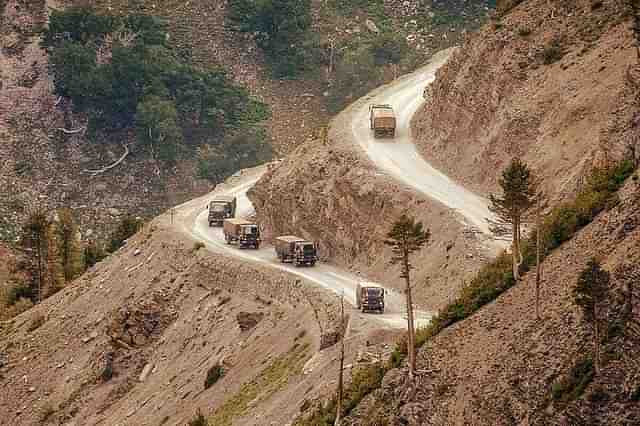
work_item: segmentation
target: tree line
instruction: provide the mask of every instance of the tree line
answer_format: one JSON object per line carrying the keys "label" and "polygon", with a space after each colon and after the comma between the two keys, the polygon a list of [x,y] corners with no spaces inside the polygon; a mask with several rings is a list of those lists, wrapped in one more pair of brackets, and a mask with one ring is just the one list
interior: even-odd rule
{"label": "tree line", "polygon": [[11,283],[0,301],[4,305],[5,317],[16,315],[56,293],[92,266],[120,248],[126,240],[136,233],[143,225],[142,219],[128,216],[121,219],[107,241],[89,240],[83,241],[76,218],[70,209],[64,208],[53,211],[40,207],[35,207],[29,213],[21,228],[19,244],[17,248],[23,252],[24,261],[20,266],[26,277],[22,281]]}
{"label": "tree line", "polygon": [[[61,11],[52,11],[48,28],[43,33],[42,44],[48,52],[50,71],[54,79],[55,93],[69,100],[74,111],[86,114],[90,138],[96,139],[130,129],[135,129],[136,139],[157,159],[171,163],[182,155],[194,156],[197,147],[208,146],[217,148],[219,162],[225,160],[228,145],[224,143],[228,137],[251,129],[270,115],[265,105],[250,96],[245,88],[233,83],[222,68],[200,69],[183,59],[170,45],[166,22],[158,17],[146,15],[111,16],[99,14],[87,7],[72,7]],[[257,147],[258,155],[269,156],[270,150],[263,137],[251,140]],[[245,167],[257,161],[244,157]]]}

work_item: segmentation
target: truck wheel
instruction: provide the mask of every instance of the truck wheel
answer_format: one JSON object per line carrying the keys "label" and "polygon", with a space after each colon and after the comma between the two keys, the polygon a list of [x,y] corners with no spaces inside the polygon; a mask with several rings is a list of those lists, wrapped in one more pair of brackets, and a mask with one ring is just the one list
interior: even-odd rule
{"label": "truck wheel", "polygon": [[312,262],[311,261],[309,265],[312,267],[316,265],[314,264],[317,262],[313,261]]}

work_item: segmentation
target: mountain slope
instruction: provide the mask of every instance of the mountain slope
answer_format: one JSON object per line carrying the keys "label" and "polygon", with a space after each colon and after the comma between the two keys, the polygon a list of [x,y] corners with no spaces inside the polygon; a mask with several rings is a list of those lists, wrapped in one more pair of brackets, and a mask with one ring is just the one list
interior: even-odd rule
{"label": "mountain slope", "polygon": [[521,1],[506,14],[485,25],[476,37],[470,38],[441,70],[431,88],[429,101],[414,119],[414,131],[421,153],[447,174],[474,189],[495,191],[500,173],[512,156],[520,156],[538,172],[549,195],[561,197],[571,196],[580,183],[581,177],[592,168],[621,157],[627,144],[633,142],[637,129],[637,77],[632,71],[637,62],[637,44],[634,31],[633,2],[616,0],[594,2],[585,0],[567,2],[540,0]]}

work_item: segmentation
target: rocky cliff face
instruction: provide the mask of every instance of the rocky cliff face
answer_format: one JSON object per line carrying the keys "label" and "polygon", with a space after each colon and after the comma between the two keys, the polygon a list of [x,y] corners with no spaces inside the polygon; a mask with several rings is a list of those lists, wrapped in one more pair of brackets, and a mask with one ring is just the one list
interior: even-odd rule
{"label": "rocky cliff face", "polygon": [[638,79],[632,68],[637,61],[632,2],[619,0],[595,1],[561,1],[532,0],[513,3],[506,14],[498,16],[465,44],[440,71],[429,91],[430,99],[414,119],[414,133],[423,155],[452,177],[481,192],[495,191],[500,173],[512,156],[521,156],[545,180],[544,185],[549,193],[560,196],[571,196],[585,170],[623,155],[626,144],[634,142],[639,116],[636,102]]}

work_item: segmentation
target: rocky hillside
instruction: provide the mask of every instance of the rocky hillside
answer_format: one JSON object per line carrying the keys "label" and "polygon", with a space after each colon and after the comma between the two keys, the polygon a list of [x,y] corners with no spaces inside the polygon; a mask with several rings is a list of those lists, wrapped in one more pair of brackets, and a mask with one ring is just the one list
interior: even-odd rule
{"label": "rocky hillside", "polygon": [[[196,161],[185,160],[170,168],[150,160],[148,151],[130,143],[130,154],[120,166],[94,177],[87,170],[99,169],[117,160],[124,153],[123,142],[131,142],[135,135],[125,132],[107,143],[91,143],[85,132],[70,134],[59,129],[76,130],[86,125],[86,116],[70,114],[67,102],[53,95],[53,83],[48,71],[48,58],[40,46],[40,32],[46,24],[49,11],[76,5],[91,5],[102,13],[117,15],[143,13],[165,18],[169,24],[171,45],[184,57],[201,67],[223,66],[236,82],[246,86],[252,94],[269,105],[273,117],[265,125],[276,153],[285,154],[308,138],[315,128],[326,124],[328,117],[326,98],[331,92],[325,76],[276,81],[269,75],[262,52],[249,35],[231,31],[225,23],[228,2],[193,1],[181,3],[169,0],[153,1],[38,1],[8,0],[0,2],[0,64],[2,68],[0,98],[0,156],[5,160],[0,163],[0,239],[14,242],[21,220],[34,204],[50,207],[70,206],[81,221],[84,236],[104,235],[126,213],[150,218],[163,210],[209,189],[210,182],[196,179]],[[400,72],[424,60],[437,49],[458,42],[469,27],[477,27],[488,11],[486,1],[467,1],[453,0],[433,2],[387,0],[372,2],[365,8],[345,3],[350,9],[338,10],[334,2],[312,2],[313,31],[318,33],[324,50],[328,39],[339,41],[346,46],[359,46],[376,31],[394,31],[407,38],[412,60],[401,65]]]}
{"label": "rocky hillside", "polygon": [[[166,216],[151,223],[108,260],[100,263],[71,285],[27,312],[0,326],[0,383],[5,390],[0,398],[0,414],[7,423],[24,425],[47,424],[83,425],[106,424],[154,424],[185,425],[198,410],[219,420],[213,424],[231,424],[231,419],[249,416],[242,424],[252,424],[257,415],[281,425],[295,415],[306,393],[315,394],[327,380],[321,378],[336,357],[317,354],[323,335],[337,331],[335,297],[329,297],[309,284],[281,273],[212,255],[189,240],[180,238]],[[316,307],[317,319],[310,307],[311,302]]]}
{"label": "rocky hillside", "polygon": [[416,263],[416,294],[419,304],[436,310],[450,300],[492,252],[485,247],[486,239],[461,223],[457,214],[439,203],[418,194],[376,170],[374,165],[348,141],[351,127],[350,114],[363,100],[353,105],[331,125],[332,134],[321,134],[315,139],[307,142],[266,173],[249,194],[267,238],[279,235],[293,234],[319,241],[321,258],[346,266],[400,289],[404,285],[397,267],[389,265],[390,251],[383,243],[393,222],[405,211],[410,211],[430,229],[433,235],[429,244],[419,252],[420,261]]}
{"label": "rocky hillside", "polygon": [[637,144],[638,107],[637,102],[639,77],[634,69],[638,59],[634,20],[633,1],[614,0],[598,1],[564,1],[530,0],[514,3],[518,5],[500,14],[462,47],[440,71],[430,90],[430,100],[414,118],[414,132],[423,155],[450,176],[481,192],[496,190],[500,172],[513,156],[521,156],[544,180],[544,186],[551,195],[572,196],[586,170],[622,156],[628,144]]}
{"label": "rocky hillside", "polygon": [[[347,424],[354,425],[390,424],[395,425],[511,425],[518,424],[541,425],[635,425],[640,417],[640,367],[637,361],[640,357],[640,294],[638,287],[640,252],[640,186],[636,178],[629,181],[620,195],[621,203],[600,217],[544,261],[544,279],[541,290],[541,320],[535,318],[535,273],[529,273],[515,287],[469,318],[446,329],[426,344],[419,353],[417,384],[413,388],[405,385],[406,371],[397,369],[387,374],[382,387],[354,412]],[[606,308],[608,312],[602,371],[594,377],[589,364],[579,364],[590,356],[593,346],[592,336],[572,295],[579,273],[593,256],[600,258],[604,268],[611,273],[610,298]]]}

